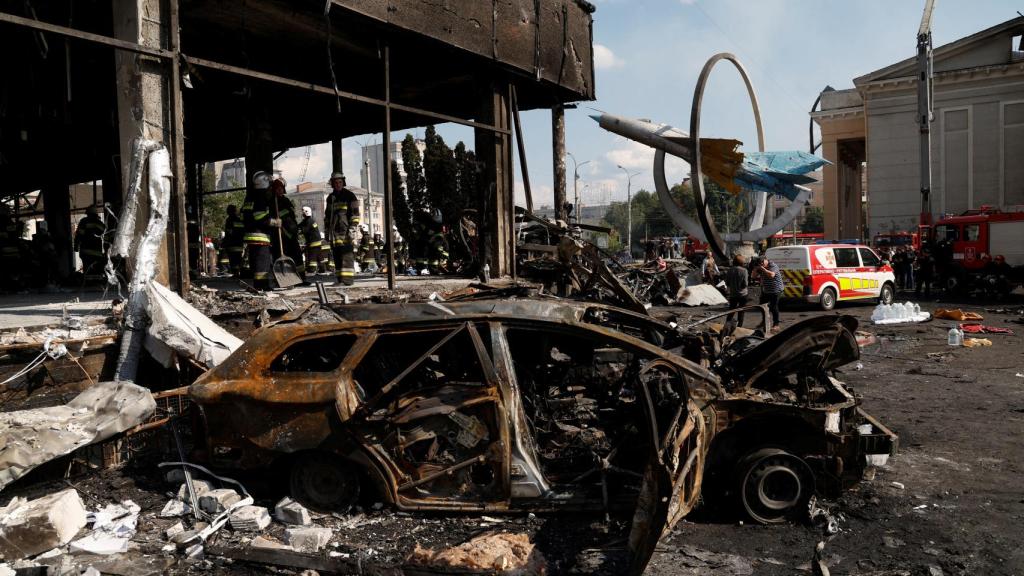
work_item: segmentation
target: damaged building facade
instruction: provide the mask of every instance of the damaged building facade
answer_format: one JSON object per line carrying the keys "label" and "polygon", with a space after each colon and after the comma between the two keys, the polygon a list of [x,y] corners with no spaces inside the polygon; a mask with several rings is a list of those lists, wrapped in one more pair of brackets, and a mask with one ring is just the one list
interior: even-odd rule
{"label": "damaged building facade", "polygon": [[[554,157],[564,157],[564,105],[594,98],[591,4],[581,0],[462,2],[456,7],[418,1],[334,1],[318,6],[277,1],[218,2],[201,0],[101,0],[82,2],[0,2],[0,47],[7,77],[0,90],[0,195],[9,200],[41,191],[42,202],[13,202],[18,218],[44,218],[56,242],[57,264],[64,275],[74,270],[68,187],[83,182],[102,182],[102,198],[117,216],[124,201],[135,139],[157,142],[169,150],[173,186],[166,247],[161,252],[160,280],[180,291],[189,285],[186,221],[201,210],[201,166],[207,162],[244,157],[247,171],[271,170],[274,155],[293,147],[334,142],[334,169],[341,170],[340,138],[448,122],[473,127],[487,212],[482,232],[486,237],[486,259],[494,276],[513,272],[513,112],[546,107],[552,111]],[[556,162],[556,194],[564,199],[564,162]],[[385,219],[391,228],[390,179],[384,180]],[[384,165],[390,164],[390,149],[384,150]]]}

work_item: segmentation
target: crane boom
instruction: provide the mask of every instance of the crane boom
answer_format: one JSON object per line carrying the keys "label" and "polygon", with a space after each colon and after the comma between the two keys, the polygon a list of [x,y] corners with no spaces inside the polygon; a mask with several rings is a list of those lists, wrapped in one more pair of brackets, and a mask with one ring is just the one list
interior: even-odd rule
{"label": "crane boom", "polygon": [[919,224],[922,233],[932,224],[930,195],[931,181],[931,141],[930,126],[932,119],[932,88],[933,76],[931,23],[936,0],[926,0],[917,37],[918,107],[918,118],[920,137],[920,190],[922,203]]}

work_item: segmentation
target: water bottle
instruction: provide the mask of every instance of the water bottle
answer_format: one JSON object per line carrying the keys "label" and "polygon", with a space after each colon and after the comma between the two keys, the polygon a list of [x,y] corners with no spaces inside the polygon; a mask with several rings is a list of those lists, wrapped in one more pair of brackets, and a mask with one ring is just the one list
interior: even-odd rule
{"label": "water bottle", "polygon": [[957,326],[953,326],[948,333],[948,338],[947,342],[949,346],[954,346],[958,347],[963,345],[963,332],[959,330]]}
{"label": "water bottle", "polygon": [[485,263],[483,270],[483,283],[487,284],[490,280],[490,270],[489,263]]}

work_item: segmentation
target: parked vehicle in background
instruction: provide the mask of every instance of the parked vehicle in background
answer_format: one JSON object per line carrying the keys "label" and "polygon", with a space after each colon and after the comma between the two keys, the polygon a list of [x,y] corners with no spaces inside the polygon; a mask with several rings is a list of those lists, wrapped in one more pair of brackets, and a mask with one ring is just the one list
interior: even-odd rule
{"label": "parked vehicle in background", "polygon": [[992,261],[1001,255],[1008,267],[1004,272],[1005,280],[1001,285],[1001,291],[1008,291],[1024,283],[1024,211],[1006,212],[986,206],[976,210],[970,210],[960,215],[944,217],[935,224],[933,241],[940,282],[947,291],[965,293],[976,288],[984,288],[985,279],[994,273]]}
{"label": "parked vehicle in background", "polygon": [[797,300],[820,305],[823,310],[832,310],[840,301],[867,300],[890,304],[895,298],[895,276],[892,267],[870,248],[864,245],[842,244],[816,244],[804,246],[789,246],[769,248],[764,255],[777,264],[782,272],[784,283],[783,300]]}
{"label": "parked vehicle in background", "polygon": [[876,234],[872,240],[872,247],[878,250],[893,248],[897,248],[901,246],[911,247],[915,250],[919,250],[921,246],[921,240],[919,232],[892,232]]}

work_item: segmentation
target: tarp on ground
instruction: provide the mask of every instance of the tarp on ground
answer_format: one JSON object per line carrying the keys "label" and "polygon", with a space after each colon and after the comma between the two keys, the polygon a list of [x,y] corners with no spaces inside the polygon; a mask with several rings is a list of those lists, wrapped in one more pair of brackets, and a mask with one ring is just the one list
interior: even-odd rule
{"label": "tarp on ground", "polygon": [[155,412],[156,404],[150,390],[133,384],[112,382],[100,382],[80,394],[65,405],[0,413],[0,490],[41,464],[67,454],[81,447],[105,440],[144,422]]}

